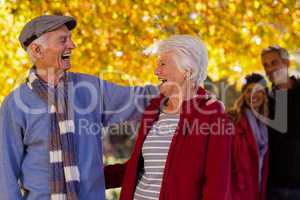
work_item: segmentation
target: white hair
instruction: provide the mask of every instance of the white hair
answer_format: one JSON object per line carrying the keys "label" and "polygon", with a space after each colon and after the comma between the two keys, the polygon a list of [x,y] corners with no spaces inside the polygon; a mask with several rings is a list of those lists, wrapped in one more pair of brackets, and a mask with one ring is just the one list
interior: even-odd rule
{"label": "white hair", "polygon": [[208,55],[206,47],[202,41],[198,38],[190,35],[174,35],[166,39],[155,43],[150,47],[145,50],[144,53],[149,54],[154,54],[159,56],[161,54],[168,51],[173,52],[174,58],[177,66],[183,69],[190,69],[192,73],[191,77],[195,82],[197,86],[206,79],[207,75]]}
{"label": "white hair", "polygon": [[35,44],[45,47],[47,46],[47,42],[46,42],[48,38],[46,34],[41,35],[39,38],[38,38],[31,42],[31,43],[26,49],[26,51],[29,57],[31,62],[34,64],[36,62],[36,58],[34,57],[32,52],[31,49],[32,44]]}

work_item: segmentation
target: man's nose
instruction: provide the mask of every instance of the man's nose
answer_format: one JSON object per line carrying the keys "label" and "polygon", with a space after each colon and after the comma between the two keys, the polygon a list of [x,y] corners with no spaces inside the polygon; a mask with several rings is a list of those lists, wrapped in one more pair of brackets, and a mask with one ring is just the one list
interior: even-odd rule
{"label": "man's nose", "polygon": [[76,47],[75,43],[70,39],[68,44],[68,48],[71,49],[75,49]]}
{"label": "man's nose", "polygon": [[278,68],[276,67],[271,68],[268,72],[268,74],[272,75],[272,74],[278,70]]}
{"label": "man's nose", "polygon": [[159,76],[160,72],[160,68],[158,67],[157,66],[154,72],[155,75],[158,76]]}

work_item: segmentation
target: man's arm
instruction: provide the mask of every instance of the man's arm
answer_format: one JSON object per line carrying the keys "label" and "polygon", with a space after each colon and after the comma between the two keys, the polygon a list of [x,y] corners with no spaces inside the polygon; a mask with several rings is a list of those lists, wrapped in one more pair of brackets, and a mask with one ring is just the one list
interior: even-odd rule
{"label": "man's arm", "polygon": [[104,81],[100,80],[100,85],[102,98],[103,102],[104,112],[102,117],[104,126],[106,126],[110,124],[133,120],[138,120],[151,99],[159,94],[159,88],[154,86],[149,85],[144,87],[130,87],[122,86]]}
{"label": "man's arm", "polygon": [[19,178],[21,174],[21,163],[24,149],[22,141],[22,129],[20,125],[16,122],[16,118],[11,111],[11,103],[7,101],[3,103],[0,112],[0,188],[1,200],[22,200],[21,194],[20,187],[18,183]]}

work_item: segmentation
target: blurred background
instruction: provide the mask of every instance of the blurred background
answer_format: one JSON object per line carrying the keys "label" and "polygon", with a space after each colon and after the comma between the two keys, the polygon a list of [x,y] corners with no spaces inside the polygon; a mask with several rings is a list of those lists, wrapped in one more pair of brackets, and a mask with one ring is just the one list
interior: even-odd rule
{"label": "blurred background", "polygon": [[[300,67],[300,0],[185,0],[181,1],[171,0],[102,0],[66,0],[62,1],[52,0],[0,0],[0,105],[8,93],[24,81],[31,65],[25,51],[19,45],[18,36],[25,23],[34,17],[44,14],[59,14],[75,16],[79,25],[73,32],[73,39],[77,46],[72,55],[72,71],[92,74],[104,79],[124,85],[158,84],[157,80],[153,73],[156,65],[155,58],[143,55],[143,50],[151,45],[154,41],[162,39],[176,33],[198,35],[207,44],[209,55],[209,77],[206,82],[206,88],[216,94],[225,104],[226,108],[230,107],[239,94],[239,89],[245,75],[253,72],[264,73],[260,60],[260,53],[263,48],[273,44],[278,44],[290,51],[292,64],[291,73],[297,75]],[[127,159],[130,154],[136,131],[138,127],[136,123],[128,123],[105,128],[104,137],[105,163],[112,163],[121,162]],[[109,190],[107,194],[107,199],[117,199],[119,190]]]}

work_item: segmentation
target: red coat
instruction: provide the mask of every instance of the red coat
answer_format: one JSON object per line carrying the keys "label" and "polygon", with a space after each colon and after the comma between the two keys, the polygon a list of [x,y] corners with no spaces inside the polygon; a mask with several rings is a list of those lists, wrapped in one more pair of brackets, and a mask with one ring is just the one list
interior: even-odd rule
{"label": "red coat", "polygon": [[[225,200],[229,199],[230,193],[231,149],[231,136],[234,126],[229,120],[222,107],[218,101],[208,106],[204,104],[207,102],[203,97],[205,90],[201,88],[198,91],[198,97],[192,99],[184,102],[181,108],[179,125],[171,143],[165,167],[159,200]],[[142,146],[146,136],[153,124],[158,119],[159,113],[159,107],[162,102],[163,96],[152,100],[150,104],[146,109],[142,117],[140,129],[134,149],[130,159],[127,163],[125,174],[123,180],[120,200],[132,200],[134,195],[135,189],[137,183],[138,173],[143,163],[141,154]],[[117,186],[121,179],[119,175],[114,181],[114,174],[125,169],[125,165],[115,165],[105,169],[106,183],[107,187]]]}
{"label": "red coat", "polygon": [[242,116],[242,118],[235,124],[236,130],[235,128],[236,133],[233,138],[232,159],[232,190],[233,200],[266,200],[266,187],[268,171],[268,153],[266,153],[264,160],[263,168],[262,185],[262,190],[263,191],[259,192],[259,157],[258,148],[256,142],[255,137],[249,124],[246,116]]}

